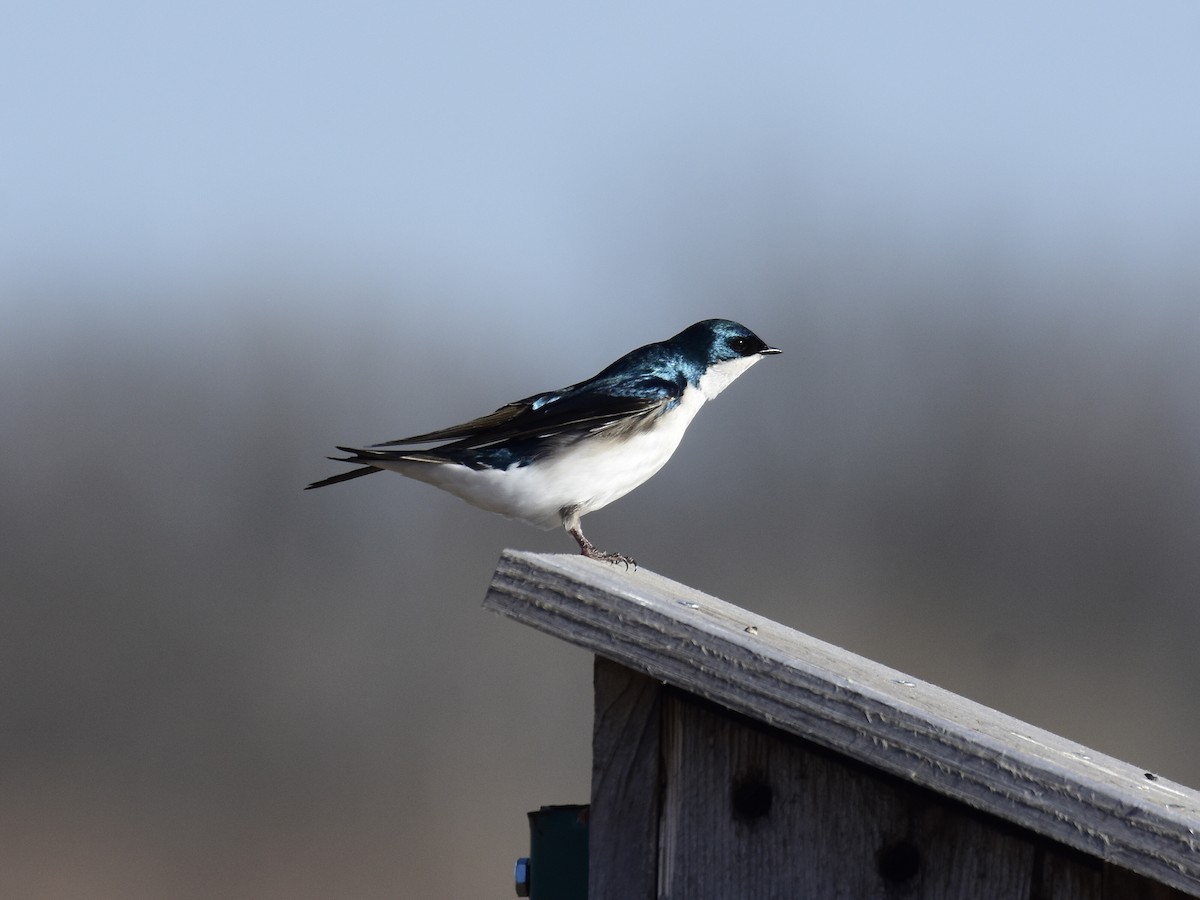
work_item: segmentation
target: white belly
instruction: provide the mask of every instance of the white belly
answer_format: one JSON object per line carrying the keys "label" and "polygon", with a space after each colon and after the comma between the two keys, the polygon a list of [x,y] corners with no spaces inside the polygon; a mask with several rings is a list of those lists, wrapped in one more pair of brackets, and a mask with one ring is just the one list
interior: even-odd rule
{"label": "white belly", "polygon": [[676,407],[660,417],[651,430],[610,438],[601,432],[534,464],[505,470],[475,470],[459,465],[401,461],[387,466],[391,470],[437,486],[481,508],[543,528],[554,528],[563,523],[563,510],[573,508],[579,517],[601,508],[633,490],[656,473],[672,455],[705,398],[702,392],[689,388]]}

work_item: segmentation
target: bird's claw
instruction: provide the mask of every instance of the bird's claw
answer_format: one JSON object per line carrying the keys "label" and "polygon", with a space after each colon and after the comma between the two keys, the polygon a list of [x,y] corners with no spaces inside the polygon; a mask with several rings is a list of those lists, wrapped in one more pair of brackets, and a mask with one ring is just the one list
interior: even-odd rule
{"label": "bird's claw", "polygon": [[637,567],[636,560],[623,554],[600,550],[583,535],[581,530],[577,525],[568,529],[569,533],[574,537],[580,547],[581,554],[587,558],[608,562],[612,564],[624,564],[627,571],[631,565],[636,571]]}
{"label": "bird's claw", "polygon": [[619,553],[599,550],[593,546],[583,550],[581,554],[588,558],[606,562],[616,565],[623,564],[627,570],[632,566],[636,571],[637,567],[637,561],[631,557]]}
{"label": "bird's claw", "polygon": [[627,572],[631,566],[636,570],[637,566],[636,560],[631,557],[615,552],[600,551],[593,558],[608,562],[612,564],[623,564]]}

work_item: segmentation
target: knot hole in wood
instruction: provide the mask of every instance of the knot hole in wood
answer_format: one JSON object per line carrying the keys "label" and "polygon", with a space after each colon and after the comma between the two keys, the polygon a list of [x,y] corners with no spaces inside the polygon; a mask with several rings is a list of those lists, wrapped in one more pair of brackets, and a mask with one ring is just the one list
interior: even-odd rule
{"label": "knot hole in wood", "polygon": [[763,771],[758,769],[751,769],[736,775],[732,786],[731,799],[732,810],[735,819],[743,822],[752,823],[767,816],[771,808],[773,797],[772,788]]}
{"label": "knot hole in wood", "polygon": [[916,845],[908,839],[901,839],[885,845],[878,851],[876,859],[877,871],[886,882],[893,884],[901,884],[911,881],[919,872],[921,863],[920,852]]}

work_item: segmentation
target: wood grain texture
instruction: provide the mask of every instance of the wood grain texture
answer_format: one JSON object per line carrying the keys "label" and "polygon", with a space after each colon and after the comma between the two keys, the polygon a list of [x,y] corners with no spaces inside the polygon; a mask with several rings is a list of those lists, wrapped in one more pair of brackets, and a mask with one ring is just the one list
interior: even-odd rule
{"label": "wood grain texture", "polygon": [[902,897],[912,900],[1103,900],[1100,862],[1001,820],[780,731],[768,728],[675,692],[664,699],[664,778],[659,896],[663,900],[834,898],[877,900]]}
{"label": "wood grain texture", "polygon": [[505,551],[498,565],[484,606],[704,698],[1030,830],[1194,896],[1200,896],[1200,793],[1163,779],[1149,780],[1142,770],[855,655],[645,570],[630,571],[579,557]]}
{"label": "wood grain texture", "polygon": [[662,683],[598,656],[594,668],[595,706],[589,848],[589,897],[628,900],[655,900],[658,860],[659,779]]}

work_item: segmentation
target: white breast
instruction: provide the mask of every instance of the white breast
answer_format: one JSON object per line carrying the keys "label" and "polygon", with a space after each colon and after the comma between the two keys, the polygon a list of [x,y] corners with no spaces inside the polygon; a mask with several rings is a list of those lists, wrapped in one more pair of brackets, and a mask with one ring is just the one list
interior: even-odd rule
{"label": "white breast", "polygon": [[689,387],[676,407],[660,416],[653,428],[613,438],[600,434],[581,441],[536,464],[504,470],[474,470],[460,465],[400,462],[386,466],[401,474],[433,484],[479,507],[547,529],[561,525],[563,509],[575,507],[579,516],[595,511],[628,493],[654,475],[671,457],[693,417],[706,400],[702,392]]}

